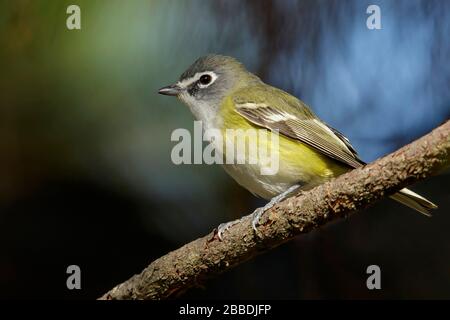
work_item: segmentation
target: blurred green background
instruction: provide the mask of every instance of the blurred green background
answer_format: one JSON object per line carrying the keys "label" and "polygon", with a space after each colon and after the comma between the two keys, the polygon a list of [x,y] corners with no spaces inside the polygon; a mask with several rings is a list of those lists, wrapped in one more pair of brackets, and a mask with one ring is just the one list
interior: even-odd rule
{"label": "blurred green background", "polygon": [[[181,102],[156,94],[158,88],[171,83],[198,57],[208,53],[232,54],[267,82],[291,92],[310,104],[319,116],[348,136],[364,160],[371,161],[412,141],[450,117],[450,42],[450,2],[443,1],[193,1],[110,0],[84,1],[6,1],[0,4],[0,298],[95,298],[142,269],[155,258],[209,232],[220,223],[249,213],[264,202],[255,198],[229,178],[219,166],[195,165],[174,165],[170,159],[172,131],[177,128],[193,129],[193,118]],[[441,206],[435,217],[427,219],[396,203],[385,200],[361,214],[301,237],[187,293],[184,298],[270,298],[283,299],[346,298],[450,298],[449,176],[445,173],[413,187]],[[380,265],[382,272],[382,291],[369,291],[366,287],[366,267],[371,264]],[[69,291],[66,287],[66,266],[78,264],[82,271],[82,290]],[[382,30],[368,30],[366,8],[371,4],[380,5],[382,17]],[[81,30],[68,30],[66,9],[71,3],[81,7]]]}

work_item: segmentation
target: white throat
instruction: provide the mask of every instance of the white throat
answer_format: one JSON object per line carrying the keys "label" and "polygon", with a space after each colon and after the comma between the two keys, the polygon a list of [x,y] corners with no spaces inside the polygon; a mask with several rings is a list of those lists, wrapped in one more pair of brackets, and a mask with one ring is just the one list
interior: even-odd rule
{"label": "white throat", "polygon": [[179,97],[180,100],[187,105],[194,116],[195,120],[202,121],[203,123],[203,129],[206,130],[218,127],[217,117],[219,110],[219,105],[210,105],[210,103],[197,100],[186,92],[183,92]]}

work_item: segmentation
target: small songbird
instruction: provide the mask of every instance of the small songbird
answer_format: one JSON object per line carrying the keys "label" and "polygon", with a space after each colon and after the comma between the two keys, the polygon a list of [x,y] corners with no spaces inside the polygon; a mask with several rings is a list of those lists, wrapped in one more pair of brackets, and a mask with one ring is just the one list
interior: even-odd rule
{"label": "small songbird", "polygon": [[[188,106],[196,120],[203,121],[203,128],[217,128],[223,131],[227,129],[262,129],[272,133],[276,131],[279,135],[279,167],[277,173],[272,175],[263,175],[260,170],[262,165],[260,162],[255,163],[223,164],[225,170],[241,185],[254,194],[270,201],[266,206],[255,210],[252,224],[255,231],[262,214],[281,200],[303,190],[308,190],[348,171],[365,165],[346,137],[338,131],[319,119],[306,104],[295,97],[281,90],[266,84],[259,78],[247,70],[241,63],[234,58],[220,55],[207,55],[198,59],[184,72],[176,83],[160,89],[159,94],[177,97]],[[395,200],[426,215],[430,215],[430,211],[438,206],[405,187],[390,197]],[[218,231],[219,237],[233,224],[231,223],[219,225]],[[270,139],[259,142],[258,148],[270,147]]]}

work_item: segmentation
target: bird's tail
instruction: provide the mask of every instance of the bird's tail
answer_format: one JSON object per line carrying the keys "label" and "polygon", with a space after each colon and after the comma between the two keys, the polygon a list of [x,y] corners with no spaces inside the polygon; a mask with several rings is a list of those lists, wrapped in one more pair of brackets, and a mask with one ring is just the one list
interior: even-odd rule
{"label": "bird's tail", "polygon": [[437,205],[417,194],[408,189],[404,188],[395,194],[391,196],[391,198],[417,211],[427,216],[431,216],[431,210],[437,208]]}

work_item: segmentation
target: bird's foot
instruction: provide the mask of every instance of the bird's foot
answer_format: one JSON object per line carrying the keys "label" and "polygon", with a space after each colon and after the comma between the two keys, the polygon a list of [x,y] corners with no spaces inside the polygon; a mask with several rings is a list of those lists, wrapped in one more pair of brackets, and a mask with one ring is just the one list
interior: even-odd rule
{"label": "bird's foot", "polygon": [[252,226],[253,230],[257,233],[257,227],[262,216],[265,212],[273,207],[280,202],[289,197],[293,195],[299,191],[300,185],[294,185],[287,189],[287,190],[271,199],[264,207],[258,208],[253,212]]}
{"label": "bird's foot", "polygon": [[[300,185],[293,185],[288,189],[284,192],[278,195],[273,198],[263,207],[257,208],[252,214],[252,226],[253,230],[257,233],[257,227],[262,216],[266,211],[270,209],[277,204],[287,198],[299,192]],[[231,227],[241,221],[241,219],[237,219],[230,222],[220,224],[217,228],[217,233],[218,237],[222,242],[224,233]]]}
{"label": "bird's foot", "polygon": [[223,234],[231,227],[236,224],[240,221],[240,219],[236,219],[236,220],[229,222],[220,224],[217,228],[217,233],[218,237],[222,242],[223,240]]}

